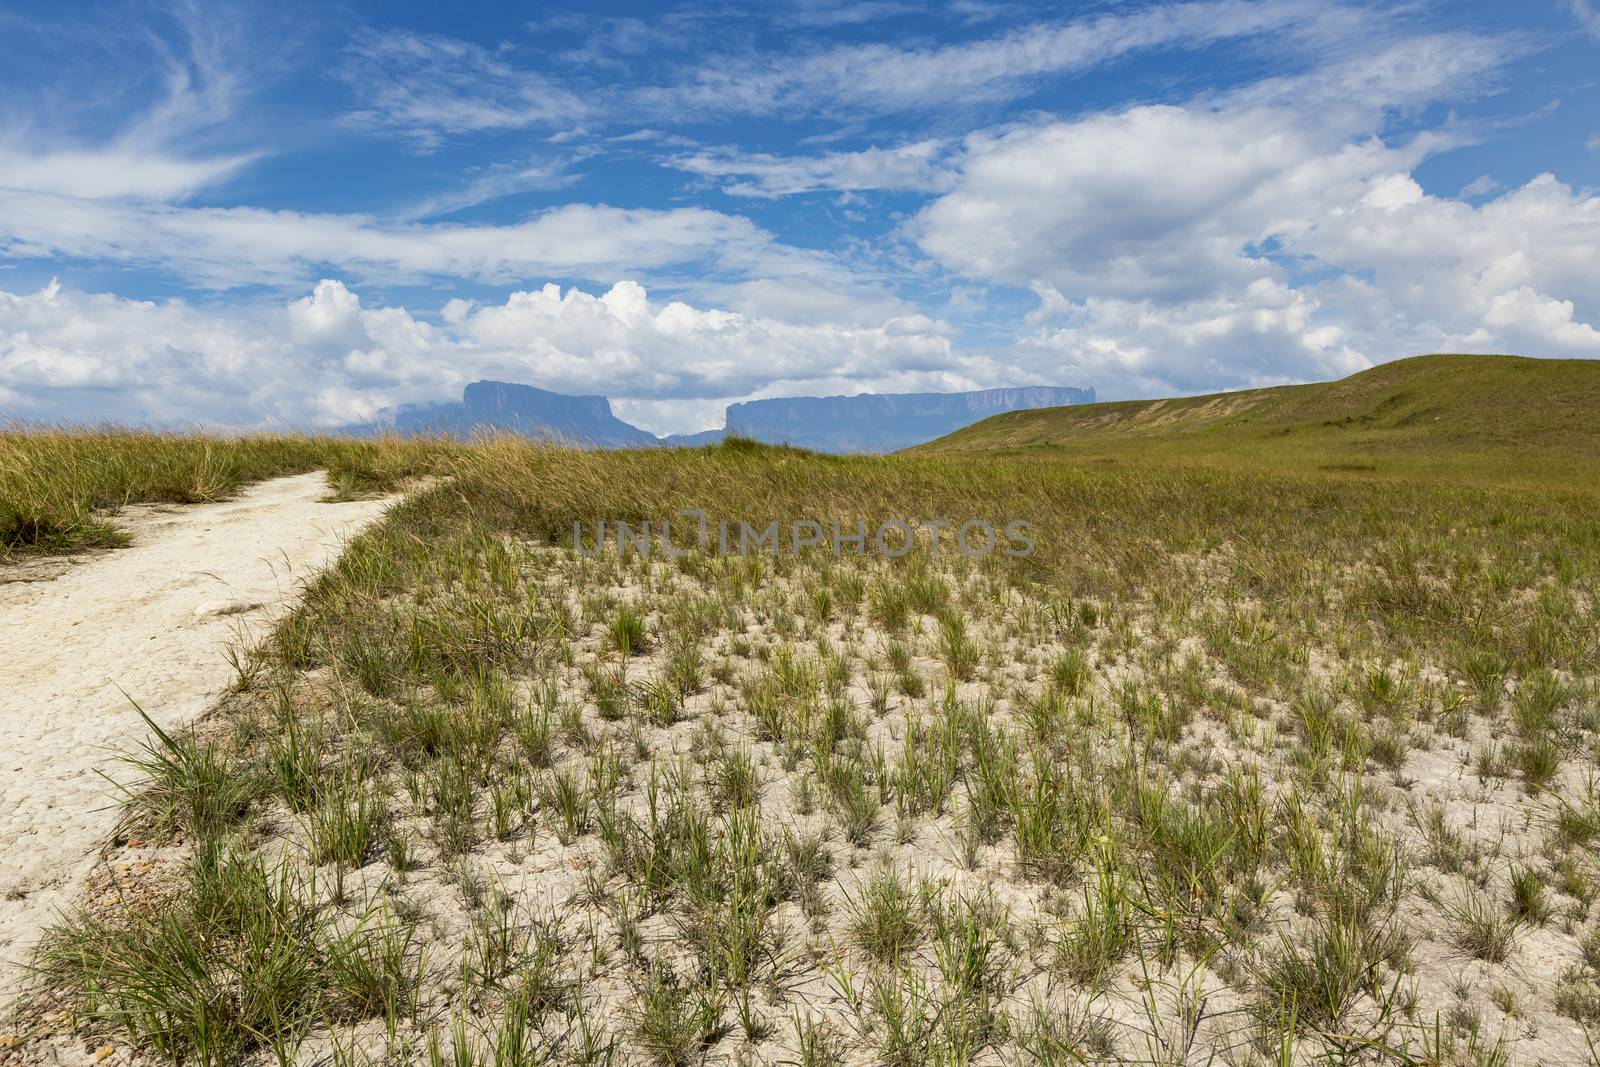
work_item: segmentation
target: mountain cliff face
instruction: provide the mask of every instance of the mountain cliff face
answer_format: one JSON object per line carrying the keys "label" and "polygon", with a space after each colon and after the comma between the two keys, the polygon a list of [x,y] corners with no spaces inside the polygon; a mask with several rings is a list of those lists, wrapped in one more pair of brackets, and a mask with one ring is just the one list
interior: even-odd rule
{"label": "mountain cliff face", "polygon": [[784,443],[829,452],[888,452],[926,442],[1001,412],[1094,402],[1094,390],[1062,387],[998,388],[964,393],[864,394],[853,396],[778,398],[731,404],[726,410],[726,432],[772,443]]}
{"label": "mountain cliff face", "polygon": [[1094,402],[1094,389],[1047,387],[995,389],[964,393],[864,394],[853,396],[779,398],[738,403],[725,408],[725,428],[659,438],[614,416],[606,397],[565,395],[525,385],[482,380],[466,386],[461,402],[399,408],[385,414],[372,426],[355,428],[355,432],[389,431],[404,434],[433,433],[464,437],[481,430],[498,430],[588,447],[694,447],[716,443],[733,434],[775,444],[789,444],[826,452],[888,452],[927,442],[1000,412]]}
{"label": "mountain cliff face", "polygon": [[400,433],[440,433],[461,437],[488,428],[594,447],[621,447],[655,445],[656,437],[615,417],[605,396],[576,396],[561,394],[526,385],[493,381],[478,381],[465,387],[462,402],[399,409],[382,421],[384,428]]}

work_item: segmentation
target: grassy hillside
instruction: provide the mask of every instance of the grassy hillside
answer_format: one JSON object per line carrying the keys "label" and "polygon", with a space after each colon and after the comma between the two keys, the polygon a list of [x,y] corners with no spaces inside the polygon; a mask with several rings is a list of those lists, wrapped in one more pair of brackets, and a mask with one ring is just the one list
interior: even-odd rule
{"label": "grassy hillside", "polygon": [[1087,458],[1190,462],[1251,468],[1274,467],[1367,474],[1433,477],[1460,473],[1500,481],[1570,480],[1578,472],[1592,473],[1600,460],[1600,361],[1540,360],[1509,356],[1428,355],[1389,363],[1334,382],[1149,401],[1129,401],[1007,413],[985,420],[918,449],[935,453],[1029,451]]}

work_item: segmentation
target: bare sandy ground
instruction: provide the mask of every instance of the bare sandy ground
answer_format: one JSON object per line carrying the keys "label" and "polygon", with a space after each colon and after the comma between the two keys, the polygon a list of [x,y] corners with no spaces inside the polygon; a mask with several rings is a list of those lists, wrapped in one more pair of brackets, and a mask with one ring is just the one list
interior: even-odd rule
{"label": "bare sandy ground", "polygon": [[306,579],[335,558],[343,542],[385,510],[390,500],[324,503],[329,488],[322,474],[314,473],[259,483],[228,502],[190,507],[142,506],[126,509],[118,520],[134,534],[131,547],[70,561],[44,561],[0,571],[0,1004],[13,992],[28,951],[58,909],[68,907],[116,819],[116,791],[100,772],[123,781],[130,773],[116,758],[149,734],[129,697],[165,728],[187,722],[209,708],[235,677],[224,650],[280,612]]}

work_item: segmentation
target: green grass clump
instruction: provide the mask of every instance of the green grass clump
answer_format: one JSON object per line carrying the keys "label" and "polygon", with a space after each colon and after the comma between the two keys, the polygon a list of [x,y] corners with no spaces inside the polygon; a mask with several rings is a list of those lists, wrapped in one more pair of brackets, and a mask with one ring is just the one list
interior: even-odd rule
{"label": "green grass clump", "polygon": [[90,429],[14,426],[0,429],[0,562],[22,554],[60,553],[125,544],[126,537],[113,522],[115,509],[134,503],[203,503],[227,498],[249,482],[326,468],[336,497],[343,498],[392,490],[404,479],[430,471],[446,446],[432,441],[388,439],[371,440],[275,434],[226,435],[169,433],[116,429]]}
{"label": "green grass clump", "polygon": [[52,929],[35,962],[47,980],[73,988],[95,990],[94,997],[74,1004],[84,1021],[115,1027],[172,1061],[225,1065],[260,1046],[290,1059],[313,1017],[361,1018],[408,1013],[416,1002],[417,964],[409,926],[390,921],[340,931],[331,912],[318,904],[315,884],[302,881],[286,866],[272,870],[257,860],[213,850],[202,853],[186,887],[172,899],[110,919],[81,912]]}

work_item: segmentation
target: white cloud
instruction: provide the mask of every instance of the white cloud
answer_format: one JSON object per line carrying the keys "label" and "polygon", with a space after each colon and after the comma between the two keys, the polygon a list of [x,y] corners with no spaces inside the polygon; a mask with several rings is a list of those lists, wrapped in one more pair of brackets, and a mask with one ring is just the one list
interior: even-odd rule
{"label": "white cloud", "polygon": [[477,131],[520,129],[532,127],[559,128],[580,123],[592,108],[582,95],[564,88],[540,72],[519,67],[484,47],[447,37],[396,31],[366,35],[353,44],[339,75],[363,104],[344,118],[354,126],[395,131],[424,151],[438,148],[447,136]]}
{"label": "white cloud", "polygon": [[842,271],[828,257],[783,246],[750,220],[701,208],[649,210],[572,203],[508,225],[459,225],[385,222],[365,215],[321,214],[251,208],[194,208],[88,200],[43,193],[0,189],[0,255],[18,258],[64,256],[137,265],[160,270],[202,287],[225,288],[254,284],[301,285],[330,270],[364,279],[406,281],[441,275],[507,285],[547,276],[605,278],[675,266],[702,265],[707,277],[842,277]]}
{"label": "white cloud", "polygon": [[1264,273],[1263,259],[1243,252],[1246,246],[1294,233],[1316,220],[1318,210],[1376,193],[1367,184],[1374,177],[1401,173],[1457,139],[1434,132],[1391,146],[1377,136],[1390,109],[1421,103],[1486,76],[1503,58],[1494,48],[1454,38],[1421,38],[1291,79],[1276,79],[1185,106],[1151,105],[1027,127],[995,137],[969,137],[959,183],[921,212],[911,229],[924,249],[957,271],[1022,286],[1041,281],[1076,295],[1176,297],[1247,284]]}
{"label": "white cloud", "polygon": [[637,77],[626,85],[578,88],[532,66],[518,63],[514,49],[489,50],[460,40],[407,33],[376,34],[357,42],[341,75],[361,103],[347,117],[354,125],[396,131],[424,150],[436,148],[450,135],[480,130],[563,129],[610,117],[634,121],[643,115],[670,122],[742,115],[792,115],[846,112],[874,114],[917,112],[1010,99],[1027,93],[1044,79],[1080,73],[1138,53],[1169,49],[1200,49],[1228,40],[1269,38],[1276,48],[1321,47],[1359,32],[1371,38],[1386,22],[1370,9],[1310,0],[1193,0],[1129,11],[1039,22],[975,40],[949,44],[850,44],[818,49],[799,47],[775,53],[704,55],[652,85]]}
{"label": "white cloud", "polygon": [[493,164],[475,171],[457,187],[448,191],[423,197],[399,214],[400,219],[409,221],[436,217],[516,194],[533,191],[550,191],[568,187],[580,181],[580,176],[569,169],[572,164],[587,156],[589,152],[577,152],[570,158],[533,159]]}
{"label": "white cloud", "polygon": [[915,307],[875,287],[865,284],[841,286],[801,277],[792,277],[779,280],[761,278],[724,284],[702,284],[695,287],[698,300],[758,317],[773,318],[797,324],[866,326],[914,313]]}
{"label": "white cloud", "polygon": [[[43,86],[11,86],[15,109],[0,130],[0,189],[35,191],[84,198],[158,201],[180,199],[220,184],[266,153],[258,147],[218,149],[218,143],[238,145],[245,124],[236,116],[245,95],[242,74],[266,53],[259,39],[247,40],[246,18],[201,7],[177,5],[170,13],[176,33],[169,38],[147,33],[127,33],[110,14],[98,32],[116,38],[104,47],[133,53],[126,64],[72,64],[61,76],[76,89],[72,105],[62,109]],[[99,134],[104,122],[93,112],[112,106],[125,108],[113,138]],[[61,126],[42,133],[35,127],[40,114],[48,114]],[[12,48],[28,48],[20,31]]]}
{"label": "white cloud", "polygon": [[[17,396],[12,415],[53,420],[138,419],[152,413],[178,421],[250,422],[290,417],[304,406],[315,407],[314,386],[321,373],[312,356],[264,323],[247,317],[203,312],[180,301],[153,303],[70,291],[54,283],[38,293],[21,295],[0,291],[0,388]],[[292,387],[298,393],[291,402],[281,394]]]}
{"label": "white cloud", "polygon": [[1240,250],[1298,223],[1307,197],[1342,188],[1346,198],[1364,192],[1364,178],[1414,162],[1419,149],[1392,149],[1375,141],[1340,146],[1307,126],[1295,112],[1264,108],[1225,112],[1166,106],[1151,106],[1018,131],[988,143],[972,142],[958,188],[923,209],[912,228],[922,248],[957,272],[1021,286],[1041,281],[1071,295],[1181,299],[1246,285],[1268,269],[1263,261]]}
{"label": "white cloud", "polygon": [[1422,344],[1432,350],[1499,350],[1544,355],[1598,355],[1596,337],[1581,320],[1600,321],[1600,298],[1591,282],[1600,272],[1600,194],[1577,192],[1546,174],[1479,206],[1423,195],[1419,187],[1401,203],[1337,205],[1289,243],[1291,248],[1319,262],[1362,277],[1338,289],[1324,285],[1348,322],[1375,338]]}
{"label": "white cloud", "polygon": [[683,155],[668,161],[676,168],[708,178],[743,179],[723,183],[723,191],[737,196],[774,197],[819,191],[888,190],[936,192],[951,188],[955,175],[947,158],[948,144],[930,139],[886,149],[874,147],[858,151],[828,153],[809,157],[751,153],[728,149]]}
{"label": "white cloud", "polygon": [[1587,32],[1600,40],[1600,10],[1596,10],[1591,0],[1568,0],[1571,12]]}
{"label": "white cloud", "polygon": [[1028,91],[1040,79],[1071,74],[1109,64],[1135,53],[1164,49],[1200,49],[1219,42],[1271,34],[1279,44],[1347,35],[1354,26],[1372,28],[1382,20],[1366,10],[1304,0],[1200,0],[1022,27],[979,40],[939,46],[901,47],[879,44],[841,46],[819,52],[742,58],[701,65],[683,82],[638,90],[632,97],[649,107],[669,112],[686,108],[699,115],[857,110],[873,113],[924,111],[955,103],[1008,99]]}
{"label": "white cloud", "polygon": [[1387,38],[1381,34],[1360,35],[1311,68],[1297,73],[1275,76],[1199,101],[1211,106],[1233,109],[1257,106],[1287,107],[1300,111],[1309,123],[1322,129],[1356,132],[1375,129],[1384,115],[1397,111],[1411,112],[1448,97],[1458,99],[1495,91],[1505,65],[1532,48],[1527,39],[1517,35],[1493,37],[1461,32],[1444,32]]}
{"label": "white cloud", "polygon": [[160,201],[181,198],[227,179],[255,157],[251,155],[204,159],[180,159],[159,152],[120,147],[97,149],[68,149],[38,154],[0,147],[0,189],[27,190],[84,198],[123,198]]}
{"label": "white cloud", "polygon": [[1489,298],[1489,306],[1481,319],[1485,326],[1510,336],[1521,334],[1545,343],[1581,352],[1600,353],[1600,331],[1585,323],[1574,321],[1574,302],[1551,298],[1529,286],[1522,286],[1515,290],[1498,293]]}
{"label": "white cloud", "polygon": [[799,26],[837,26],[857,24],[912,14],[926,14],[925,9],[914,4],[887,0],[798,0],[786,6],[777,16],[787,24]]}
{"label": "white cloud", "polygon": [[1465,200],[1489,195],[1504,189],[1503,184],[1489,175],[1485,174],[1478,177],[1463,187],[1458,195]]}
{"label": "white cloud", "polygon": [[1318,321],[1321,305],[1314,295],[1261,278],[1238,291],[1171,303],[1094,297],[1074,304],[1046,288],[1041,308],[1053,308],[1036,331],[1019,339],[1015,351],[1018,365],[1057,381],[1093,383],[1102,395],[1168,395],[1341,377],[1371,365],[1369,358],[1351,346],[1343,328]]}
{"label": "white cloud", "polygon": [[541,290],[513,293],[504,304],[478,308],[460,324],[461,340],[486,353],[536,353],[541,379],[561,383],[570,391],[586,390],[631,397],[717,397],[750,395],[775,386],[831,380],[878,381],[950,369],[955,362],[946,326],[920,315],[898,316],[871,326],[800,325],[723,310],[702,310],[677,301],[652,309],[641,285],[622,281],[601,297],[548,285]]}
{"label": "white cloud", "polygon": [[0,292],[0,394],[14,398],[12,414],[34,419],[112,418],[140,422],[332,425],[368,418],[384,405],[457,399],[464,383],[485,377],[524,382],[564,392],[612,395],[661,431],[700,429],[714,404],[758,395],[972,387],[993,382],[997,367],[953,353],[947,325],[913,313],[866,326],[805,325],[674,302],[653,306],[642,286],[625,280],[599,296],[552,285],[513,293],[500,305],[452,302],[436,324],[398,307],[369,308],[343,283],[324,279],[311,294],[280,307],[214,312],[179,301],[156,303],[71,291],[54,284],[32,295]]}
{"label": "white cloud", "polygon": [[1373,362],[1426,351],[1508,351],[1539,355],[1600,355],[1600,297],[1589,280],[1600,275],[1600,196],[1574,191],[1547,174],[1479,205],[1427,195],[1410,173],[1428,155],[1459,142],[1455,134],[1433,132],[1391,144],[1380,137],[1388,113],[1454,93],[1497,69],[1495,49],[1425,38],[1324,69],[1183,106],[1144,106],[970,140],[958,183],[924,209],[908,229],[921,247],[958,275],[1033,288],[1041,301],[1017,347],[1020,367],[1098,386],[1104,396],[1191,391],[1333,377]]}
{"label": "white cloud", "polygon": [[324,279],[317,283],[311,295],[291,302],[287,310],[290,339],[322,348],[348,348],[357,344],[362,333],[360,318],[361,310],[360,299],[340,282]]}

